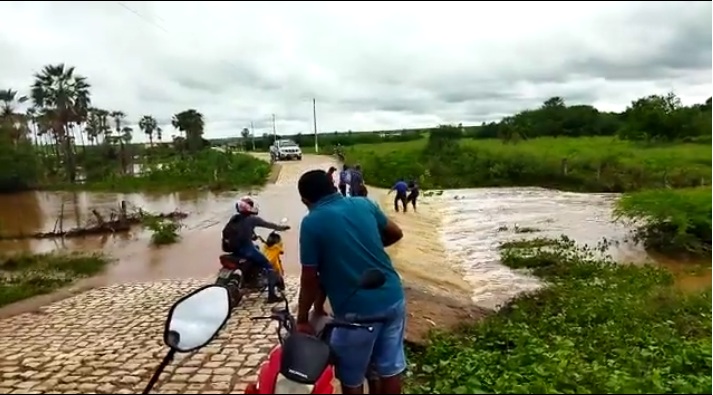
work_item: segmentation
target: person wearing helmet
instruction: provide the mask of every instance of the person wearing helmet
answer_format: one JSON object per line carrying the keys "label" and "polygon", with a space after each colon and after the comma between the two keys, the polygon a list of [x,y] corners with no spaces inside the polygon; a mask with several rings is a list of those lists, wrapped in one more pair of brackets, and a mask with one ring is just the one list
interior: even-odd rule
{"label": "person wearing helmet", "polygon": [[275,272],[271,263],[258,249],[253,243],[256,226],[279,231],[289,230],[291,226],[275,224],[267,221],[258,216],[258,207],[251,197],[243,197],[237,202],[235,206],[237,214],[233,215],[224,228],[222,234],[222,247],[224,251],[244,258],[256,265],[267,270],[268,274],[268,303],[274,303],[282,300],[275,292],[276,285],[279,281],[279,275]]}

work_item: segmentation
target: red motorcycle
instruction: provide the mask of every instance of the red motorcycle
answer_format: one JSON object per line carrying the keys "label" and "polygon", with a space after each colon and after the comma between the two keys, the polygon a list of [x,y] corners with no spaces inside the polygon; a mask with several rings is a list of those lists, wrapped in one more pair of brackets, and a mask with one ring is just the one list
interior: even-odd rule
{"label": "red motorcycle", "polygon": [[[276,306],[272,311],[272,315],[267,317],[253,317],[252,320],[272,319],[278,322],[277,332],[279,343],[270,353],[267,361],[261,366],[257,381],[248,385],[244,394],[333,394],[335,389],[333,384],[334,376],[334,360],[329,341],[331,332],[335,328],[342,328],[373,331],[373,326],[368,326],[379,321],[371,320],[367,322],[349,322],[330,318],[318,332],[316,336],[296,332],[296,322],[289,310],[289,304],[286,297],[284,307]],[[384,273],[376,269],[365,271],[357,288],[351,293],[350,298],[359,290],[375,289],[381,287],[385,281]]]}

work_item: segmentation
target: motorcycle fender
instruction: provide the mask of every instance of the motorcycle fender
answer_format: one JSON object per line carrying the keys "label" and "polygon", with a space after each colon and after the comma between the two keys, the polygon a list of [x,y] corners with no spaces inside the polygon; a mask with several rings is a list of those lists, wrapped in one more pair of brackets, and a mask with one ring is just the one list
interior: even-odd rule
{"label": "motorcycle fender", "polygon": [[[257,392],[248,392],[248,390],[252,391],[256,390],[255,386],[250,386],[245,393],[274,394],[276,381],[280,372],[282,356],[282,348],[278,344],[270,353],[267,360],[262,365],[259,372],[257,386]],[[313,394],[333,394],[335,389],[333,384],[335,377],[334,369],[332,365],[328,365],[314,384]]]}

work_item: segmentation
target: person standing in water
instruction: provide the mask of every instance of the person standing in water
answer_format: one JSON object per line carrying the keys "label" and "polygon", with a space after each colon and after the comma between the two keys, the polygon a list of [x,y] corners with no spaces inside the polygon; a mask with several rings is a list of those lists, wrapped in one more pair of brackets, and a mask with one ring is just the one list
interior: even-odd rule
{"label": "person standing in water", "polygon": [[417,207],[417,199],[420,194],[420,190],[418,185],[415,180],[413,180],[408,183],[409,194],[406,198],[406,204],[411,203],[413,208],[413,211],[416,212]]}
{"label": "person standing in water", "polygon": [[339,192],[344,196],[348,195],[347,194],[347,186],[350,182],[351,178],[350,170],[348,165],[344,164],[342,170],[339,174],[339,179],[338,186]]}
{"label": "person standing in water", "polygon": [[399,179],[389,191],[387,194],[389,194],[393,191],[397,192],[394,198],[394,208],[396,212],[399,212],[399,201],[402,204],[404,213],[407,212],[407,193],[409,188],[407,183],[403,179]]}
{"label": "person standing in water", "polygon": [[[334,185],[334,174],[336,171],[337,170],[336,167],[332,166],[330,166],[327,172],[327,174],[330,180],[332,180],[332,181]],[[336,187],[335,188],[336,190]]]}
{"label": "person standing in water", "polygon": [[350,172],[350,196],[366,196],[366,191],[364,185],[364,180],[360,165],[356,164]]}

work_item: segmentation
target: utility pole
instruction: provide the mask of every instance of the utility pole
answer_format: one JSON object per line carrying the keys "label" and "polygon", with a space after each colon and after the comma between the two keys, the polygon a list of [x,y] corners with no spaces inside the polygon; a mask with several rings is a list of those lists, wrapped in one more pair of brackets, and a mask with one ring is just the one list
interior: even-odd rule
{"label": "utility pole", "polygon": [[314,133],[315,153],[319,153],[318,138],[317,128],[316,107],[316,100],[317,99],[313,98],[313,115]]}
{"label": "utility pole", "polygon": [[253,151],[255,151],[255,143],[254,126],[252,120],[250,123],[251,136]]}
{"label": "utility pole", "polygon": [[276,124],[275,115],[273,112],[272,117],[273,133],[274,141],[275,143],[277,139],[276,130]]}

